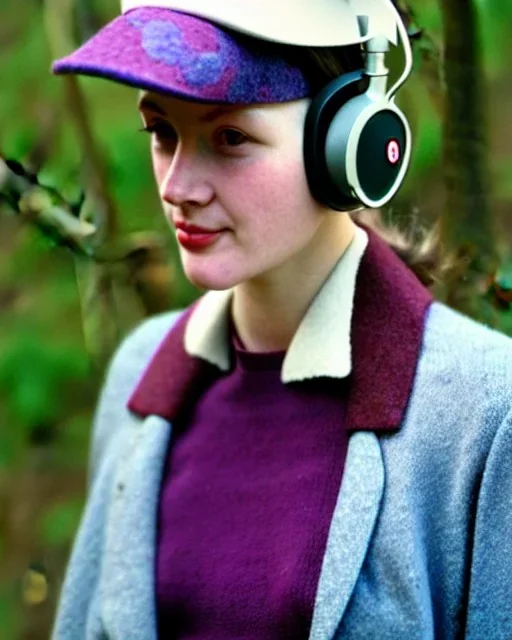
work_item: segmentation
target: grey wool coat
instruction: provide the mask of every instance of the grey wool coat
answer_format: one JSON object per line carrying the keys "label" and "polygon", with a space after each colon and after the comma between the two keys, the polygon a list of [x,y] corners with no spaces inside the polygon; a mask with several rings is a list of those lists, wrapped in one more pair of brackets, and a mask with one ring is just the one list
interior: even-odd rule
{"label": "grey wool coat", "polygon": [[[348,409],[350,436],[344,474],[330,528],[317,591],[309,640],[512,640],[512,341],[454,312],[429,298],[397,258],[371,233],[370,241],[358,271],[352,321],[353,384]],[[188,315],[166,314],[147,321],[122,344],[110,367],[95,419],[89,494],[65,578],[53,634],[54,640],[156,640],[155,565],[156,514],[162,472],[168,446],[172,443],[172,419],[203,364],[183,349],[183,334]],[[366,340],[371,359],[358,365],[358,346]],[[323,326],[316,327],[321,340]]]}

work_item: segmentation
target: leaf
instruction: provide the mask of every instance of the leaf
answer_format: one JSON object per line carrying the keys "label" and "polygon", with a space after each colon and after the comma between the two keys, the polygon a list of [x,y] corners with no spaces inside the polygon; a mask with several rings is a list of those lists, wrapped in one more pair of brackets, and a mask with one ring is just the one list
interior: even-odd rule
{"label": "leaf", "polygon": [[79,522],[83,508],[83,502],[79,500],[73,500],[66,502],[52,504],[44,514],[39,523],[39,530],[41,538],[44,543],[54,547],[59,546],[67,545],[73,537]]}

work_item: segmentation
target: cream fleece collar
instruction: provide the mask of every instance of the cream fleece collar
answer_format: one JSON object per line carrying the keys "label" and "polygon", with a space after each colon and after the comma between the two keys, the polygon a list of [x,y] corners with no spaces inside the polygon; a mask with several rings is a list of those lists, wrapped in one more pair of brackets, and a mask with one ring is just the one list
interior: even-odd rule
{"label": "cream fleece collar", "polygon": [[[356,279],[360,263],[368,243],[368,235],[362,228],[356,227],[354,238],[313,300],[290,344],[283,363],[281,378],[284,383],[300,381],[317,377],[343,378],[349,375],[352,369],[351,346],[350,335]],[[225,371],[230,369],[229,322],[229,311],[233,290],[210,291],[200,299],[188,321],[184,338],[185,350],[191,356],[199,357]]]}

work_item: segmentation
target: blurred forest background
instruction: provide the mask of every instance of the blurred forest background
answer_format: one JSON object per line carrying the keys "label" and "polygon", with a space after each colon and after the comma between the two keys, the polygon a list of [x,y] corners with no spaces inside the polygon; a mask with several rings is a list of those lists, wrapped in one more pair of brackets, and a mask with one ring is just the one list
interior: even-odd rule
{"label": "blurred forest background", "polygon": [[[136,109],[136,91],[100,80],[52,77],[51,60],[70,51],[118,12],[118,0],[0,0],[0,593],[0,640],[48,638],[63,571],[83,504],[91,419],[106,363],[119,340],[145,316],[167,309],[182,307],[199,295],[181,275],[176,248],[162,216],[152,179],[147,138],[137,132],[141,125]],[[450,305],[512,335],[512,133],[508,106],[512,95],[511,37],[512,7],[510,0],[399,0],[414,45],[416,73],[398,99],[412,122],[415,144],[412,167],[403,190],[383,214],[400,225],[439,222],[444,244],[461,259],[461,267],[435,292]],[[399,68],[400,52],[394,53]]]}

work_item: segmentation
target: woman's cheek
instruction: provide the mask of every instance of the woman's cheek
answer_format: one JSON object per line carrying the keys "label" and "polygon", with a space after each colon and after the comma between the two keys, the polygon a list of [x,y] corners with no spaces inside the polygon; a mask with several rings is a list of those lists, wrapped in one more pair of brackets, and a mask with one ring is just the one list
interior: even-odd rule
{"label": "woman's cheek", "polygon": [[169,167],[169,162],[162,158],[160,154],[156,154],[153,150],[152,154],[152,158],[153,172],[155,179],[156,185],[160,193],[161,188]]}
{"label": "woman's cheek", "polygon": [[233,182],[232,186],[238,190],[244,200],[251,198],[256,202],[269,206],[273,209],[286,202],[294,196],[298,183],[295,177],[296,172],[293,167],[286,164],[258,162],[260,163],[253,163],[248,171],[244,172],[239,181]]}

